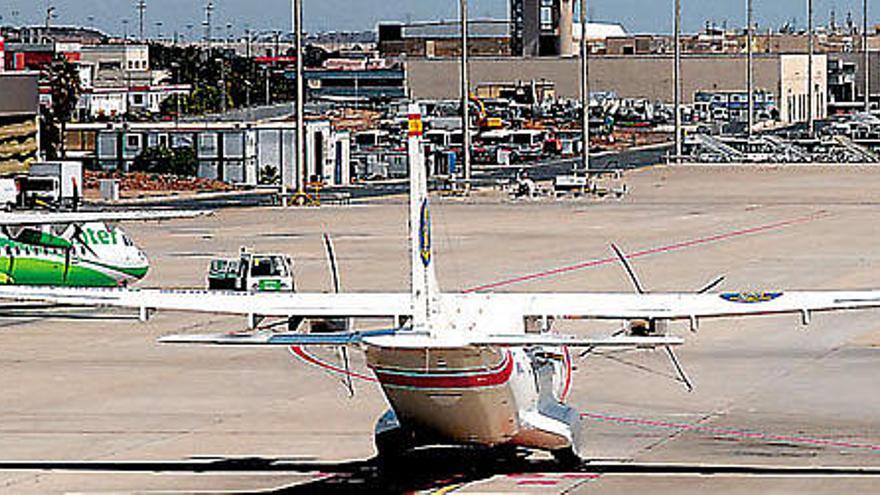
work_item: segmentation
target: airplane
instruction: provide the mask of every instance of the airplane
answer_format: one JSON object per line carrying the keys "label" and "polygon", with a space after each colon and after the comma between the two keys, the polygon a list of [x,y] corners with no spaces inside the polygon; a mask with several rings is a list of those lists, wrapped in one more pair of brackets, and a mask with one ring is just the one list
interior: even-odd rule
{"label": "airplane", "polygon": [[50,213],[32,212],[0,213],[0,285],[30,285],[86,287],[113,287],[126,286],[144,278],[149,270],[149,259],[120,226],[111,226],[108,222],[160,220],[192,218],[209,213],[198,211],[143,211]]}
{"label": "airplane", "polygon": [[[792,292],[777,291],[712,293],[717,281],[696,292],[648,293],[635,278],[634,293],[453,293],[440,291],[436,273],[437,260],[432,246],[430,206],[422,140],[423,128],[417,105],[410,108],[408,151],[410,167],[409,226],[411,278],[408,293],[240,293],[193,290],[82,289],[43,287],[0,287],[0,298],[5,299],[138,309],[143,322],[158,310],[229,314],[247,317],[251,331],[209,335],[168,335],[159,341],[168,344],[267,348],[299,346],[361,350],[390,406],[375,425],[374,440],[380,458],[393,460],[413,449],[432,446],[468,446],[478,448],[520,448],[549,452],[563,464],[579,464],[584,453],[579,413],[566,402],[572,390],[571,349],[666,350],[678,371],[682,371],[671,349],[685,340],[668,332],[668,322],[685,321],[695,332],[703,320],[779,314],[800,314],[805,325],[816,312],[880,308],[880,290]],[[381,330],[348,330],[327,333],[277,332],[260,322],[275,317],[282,323],[310,319],[392,318],[395,324]],[[590,338],[556,332],[550,322],[563,319],[624,320],[623,330],[608,337]],[[349,370],[348,354],[344,354],[345,371]]]}

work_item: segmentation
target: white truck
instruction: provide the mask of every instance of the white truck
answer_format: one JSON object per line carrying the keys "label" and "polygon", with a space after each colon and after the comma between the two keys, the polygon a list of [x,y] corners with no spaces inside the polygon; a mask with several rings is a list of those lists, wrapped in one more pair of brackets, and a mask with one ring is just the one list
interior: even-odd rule
{"label": "white truck", "polygon": [[51,162],[38,162],[31,165],[24,188],[25,202],[31,205],[41,202],[50,205],[76,209],[81,201],[83,182],[83,168],[81,162],[71,161],[55,161]]}
{"label": "white truck", "polygon": [[242,247],[239,257],[234,259],[218,258],[211,261],[207,278],[208,290],[224,290],[242,292],[295,292],[295,285],[292,260],[288,256],[279,254],[255,254]]}

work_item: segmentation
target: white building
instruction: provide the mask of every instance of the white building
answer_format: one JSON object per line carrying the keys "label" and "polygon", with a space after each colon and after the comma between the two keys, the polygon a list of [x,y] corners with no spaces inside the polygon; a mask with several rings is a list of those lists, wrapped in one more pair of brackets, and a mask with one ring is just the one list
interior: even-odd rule
{"label": "white building", "polygon": [[312,182],[321,182],[329,186],[347,185],[350,181],[350,141],[348,133],[336,133],[327,120],[310,120],[305,123],[306,166],[300,171],[295,170],[295,122],[162,122],[71,124],[66,128],[67,158],[82,160],[88,167],[106,170],[128,170],[135,159],[149,147],[192,148],[198,162],[198,177],[221,180],[230,184],[254,186],[263,182],[270,172],[276,177],[281,171],[290,190],[297,190]]}

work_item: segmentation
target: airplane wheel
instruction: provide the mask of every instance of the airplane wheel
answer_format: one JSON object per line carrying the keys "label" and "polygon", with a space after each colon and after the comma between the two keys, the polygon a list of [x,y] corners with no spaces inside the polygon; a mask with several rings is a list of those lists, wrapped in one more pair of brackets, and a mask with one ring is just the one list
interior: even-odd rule
{"label": "airplane wheel", "polygon": [[578,455],[573,448],[569,447],[569,448],[555,450],[551,452],[552,455],[559,465],[565,469],[573,469],[581,466],[584,464],[585,460]]}
{"label": "airplane wheel", "polygon": [[405,430],[401,428],[381,433],[375,436],[374,441],[378,458],[387,463],[396,461],[401,459],[404,455],[414,444],[413,436]]}

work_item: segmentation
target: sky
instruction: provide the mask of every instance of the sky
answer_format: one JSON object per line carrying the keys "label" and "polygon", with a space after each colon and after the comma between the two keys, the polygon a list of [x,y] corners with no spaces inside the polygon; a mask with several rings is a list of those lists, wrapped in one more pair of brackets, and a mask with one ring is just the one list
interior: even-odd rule
{"label": "sky", "polygon": [[[305,25],[308,31],[373,29],[380,20],[432,20],[457,18],[458,2],[454,0],[303,0]],[[120,34],[123,29],[122,19],[129,19],[129,30],[136,24],[135,0],[0,0],[0,24],[43,24],[46,8],[50,3],[56,7],[57,19],[53,22],[61,24],[90,24],[113,34]],[[594,0],[590,9],[593,20],[619,22],[631,33],[671,32],[673,0]],[[291,29],[290,0],[214,0],[216,7],[214,26],[223,26],[230,22],[236,34],[247,28],[257,30]],[[165,36],[176,31],[192,37],[201,35],[206,0],[147,0],[146,31],[148,36],[156,36],[160,28]],[[726,21],[729,26],[743,26],[745,17],[745,0],[682,0],[684,30],[696,31],[702,28],[707,19],[721,24]],[[807,0],[753,0],[759,28],[778,27],[787,21],[796,20],[799,26],[805,25]],[[839,22],[845,21],[847,11],[852,11],[857,24],[861,22],[862,0],[814,0],[817,24],[825,24],[832,8],[836,9]],[[509,0],[470,0],[470,15],[474,18],[505,18]],[[880,22],[880,6],[876,0],[869,0],[874,4],[870,19],[873,24]]]}

